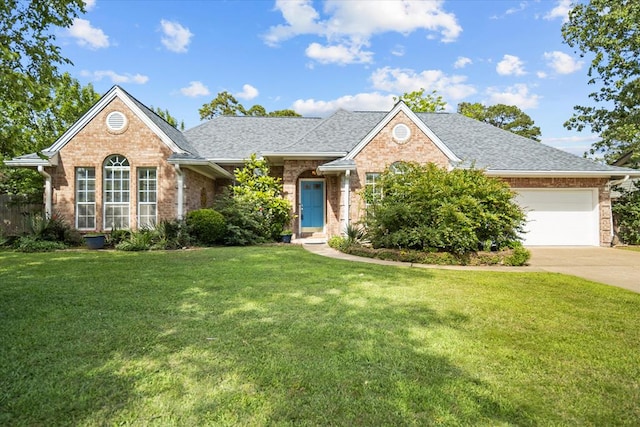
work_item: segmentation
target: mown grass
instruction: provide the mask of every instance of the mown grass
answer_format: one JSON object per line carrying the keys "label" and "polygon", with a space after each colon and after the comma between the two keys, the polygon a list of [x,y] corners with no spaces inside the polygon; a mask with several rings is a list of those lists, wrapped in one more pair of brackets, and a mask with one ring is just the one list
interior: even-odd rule
{"label": "mown grass", "polygon": [[148,253],[69,251],[44,254],[0,253],[0,425],[550,425],[639,425],[640,421],[640,295],[558,274],[427,270],[352,263],[318,257],[292,245]]}

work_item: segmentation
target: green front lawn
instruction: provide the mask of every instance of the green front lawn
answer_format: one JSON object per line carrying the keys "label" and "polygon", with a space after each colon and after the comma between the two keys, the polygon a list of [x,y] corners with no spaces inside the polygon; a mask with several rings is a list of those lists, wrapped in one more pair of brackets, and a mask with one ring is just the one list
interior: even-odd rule
{"label": "green front lawn", "polygon": [[39,254],[0,253],[0,425],[489,425],[640,425],[640,295],[558,274],[454,271],[386,267],[321,258],[293,245],[143,253],[73,251]]}

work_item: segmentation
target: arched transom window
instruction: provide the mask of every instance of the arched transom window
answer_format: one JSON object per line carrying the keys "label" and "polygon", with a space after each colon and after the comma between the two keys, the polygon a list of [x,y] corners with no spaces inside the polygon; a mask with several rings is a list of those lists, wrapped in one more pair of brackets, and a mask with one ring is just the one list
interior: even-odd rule
{"label": "arched transom window", "polygon": [[104,229],[110,229],[116,228],[125,229],[129,228],[130,192],[130,166],[126,157],[116,154],[107,158],[104,163],[103,185],[104,193]]}

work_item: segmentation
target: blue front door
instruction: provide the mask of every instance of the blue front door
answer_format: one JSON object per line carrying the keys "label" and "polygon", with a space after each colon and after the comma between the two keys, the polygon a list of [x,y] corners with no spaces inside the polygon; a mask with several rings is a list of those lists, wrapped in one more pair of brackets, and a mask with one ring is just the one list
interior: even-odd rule
{"label": "blue front door", "polygon": [[300,201],[301,199],[301,227],[303,232],[319,231],[323,231],[325,214],[325,201],[324,180],[304,180],[300,182],[301,188]]}

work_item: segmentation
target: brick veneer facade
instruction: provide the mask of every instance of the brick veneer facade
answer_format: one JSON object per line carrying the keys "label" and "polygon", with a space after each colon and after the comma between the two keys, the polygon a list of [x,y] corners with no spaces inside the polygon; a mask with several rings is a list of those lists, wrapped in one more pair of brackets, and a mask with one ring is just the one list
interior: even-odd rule
{"label": "brick veneer facade", "polygon": [[[167,161],[172,152],[156,134],[151,130],[119,99],[115,98],[82,129],[60,150],[58,166],[46,169],[52,176],[53,198],[53,211],[75,222],[75,172],[78,167],[95,167],[96,230],[104,229],[103,219],[104,207],[102,202],[103,196],[103,168],[105,160],[111,155],[118,154],[126,157],[130,165],[130,203],[129,221],[131,228],[137,228],[137,168],[157,168],[157,220],[175,219],[177,215],[177,171]],[[189,170],[185,170],[184,188],[185,210],[199,208],[202,200],[211,201],[215,190],[214,182]],[[108,114],[117,110],[126,116],[127,126],[119,132],[110,131],[105,123]]]}
{"label": "brick veneer facade", "polygon": [[[78,167],[95,167],[96,187],[96,230],[103,230],[103,164],[110,155],[118,154],[127,158],[130,165],[130,227],[137,228],[137,168],[157,168],[157,221],[177,218],[178,171],[166,161],[172,154],[172,150],[119,99],[115,98],[82,129],[59,151],[58,166],[46,169],[52,175],[53,197],[53,210],[71,221],[75,218],[75,172]],[[449,159],[415,124],[410,118],[401,111],[355,156],[356,169],[349,177],[349,222],[357,222],[365,212],[361,194],[365,185],[367,173],[383,171],[396,161],[432,162],[444,167],[449,167]],[[283,166],[273,166],[270,173],[283,179],[283,194],[292,204],[295,216],[291,227],[300,238],[299,229],[299,191],[301,179],[315,179],[324,181],[326,190],[325,235],[339,235],[345,230],[345,174],[316,175],[317,168],[329,160],[285,160]],[[606,178],[520,178],[502,178],[513,188],[594,188],[598,190],[600,221],[600,243],[605,246],[611,244],[611,205]],[[217,181],[182,167],[184,189],[183,212],[211,206],[214,198],[230,181],[225,179]],[[112,111],[120,111],[127,117],[127,126],[122,131],[112,132],[107,128],[106,118]],[[408,140],[399,142],[393,139],[392,130],[400,122],[409,127],[411,133]],[[224,168],[230,172],[242,165],[225,165]]]}

